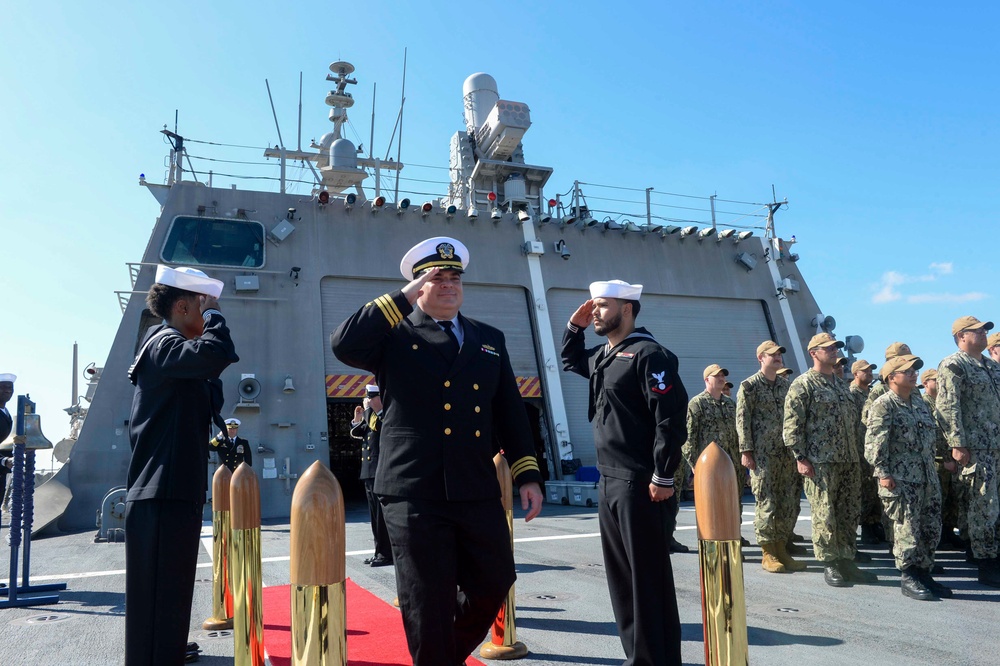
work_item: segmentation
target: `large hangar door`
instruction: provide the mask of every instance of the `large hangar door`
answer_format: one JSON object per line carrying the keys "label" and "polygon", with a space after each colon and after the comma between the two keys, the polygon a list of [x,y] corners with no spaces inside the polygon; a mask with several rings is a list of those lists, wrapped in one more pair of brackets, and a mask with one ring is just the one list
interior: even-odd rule
{"label": "large hangar door", "polygon": [[[730,371],[730,378],[738,391],[739,383],[759,370],[755,355],[757,344],[772,337],[763,301],[747,299],[732,299],[643,294],[637,325],[645,328],[662,344],[679,357],[679,374],[690,398],[704,390],[703,371],[708,364],[718,363]],[[591,427],[587,419],[588,383],[582,376],[564,372],[562,384],[574,453],[586,465],[597,464]],[[584,290],[550,289],[547,293],[553,334],[558,348],[569,317],[590,295]],[[586,335],[588,348],[607,342],[606,338],[598,337],[591,326]]]}

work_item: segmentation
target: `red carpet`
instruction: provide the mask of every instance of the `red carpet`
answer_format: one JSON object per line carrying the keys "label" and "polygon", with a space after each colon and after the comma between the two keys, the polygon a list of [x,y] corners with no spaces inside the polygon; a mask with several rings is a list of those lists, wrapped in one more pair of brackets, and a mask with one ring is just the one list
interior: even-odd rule
{"label": "red carpet", "polygon": [[[351,666],[407,666],[411,664],[399,610],[350,581],[346,581],[348,661]],[[273,666],[291,666],[290,597],[289,586],[266,587],[262,590],[264,635],[264,645]],[[483,662],[471,657],[466,662],[470,665],[484,666]]]}

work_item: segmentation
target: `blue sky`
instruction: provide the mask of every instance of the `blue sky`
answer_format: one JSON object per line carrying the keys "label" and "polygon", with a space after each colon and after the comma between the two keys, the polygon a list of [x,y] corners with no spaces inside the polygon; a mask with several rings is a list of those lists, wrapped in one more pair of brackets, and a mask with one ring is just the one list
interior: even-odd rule
{"label": "blue sky", "polygon": [[[947,7],[938,3],[674,2],[510,2],[340,3],[182,2],[167,3],[107,2],[97,9],[76,2],[6,3],[0,33],[0,126],[7,154],[0,178],[0,220],[4,239],[0,291],[6,303],[0,337],[0,370],[18,373],[17,393],[31,392],[50,440],[66,434],[72,342],[79,341],[82,361],[103,364],[121,316],[114,290],[130,289],[126,261],[139,261],[159,207],[137,182],[139,172],[162,183],[167,147],[158,131],[179,112],[181,134],[195,139],[258,147],[278,143],[264,82],[270,80],[285,144],[295,146],[299,71],[304,72],[303,143],[328,131],[325,73],[330,62],[344,58],[357,65],[352,139],[368,143],[373,83],[378,83],[375,152],[384,154],[399,105],[403,48],[409,49],[402,162],[447,167],[450,135],[462,128],[461,82],[479,70],[495,76],[502,98],[527,102],[534,122],[524,141],[527,161],[556,168],[547,194],[568,191],[573,180],[751,202],[770,201],[771,185],[790,202],[777,216],[779,235],[797,237],[800,267],[823,310],[838,319],[837,335],[860,334],[866,339],[865,357],[878,364],[888,343],[902,339],[931,364],[954,350],[949,324],[960,315],[1000,318],[989,276],[996,270],[990,230],[998,207],[998,6],[987,4]],[[240,160],[259,160],[260,150],[216,149],[190,143],[190,154]],[[278,169],[219,164],[216,171],[275,176]],[[692,200],[702,211],[671,210],[670,215],[708,221],[707,201]],[[407,167],[411,177],[445,181],[445,171]],[[444,195],[445,185],[410,183]],[[736,215],[719,215],[720,227]]]}

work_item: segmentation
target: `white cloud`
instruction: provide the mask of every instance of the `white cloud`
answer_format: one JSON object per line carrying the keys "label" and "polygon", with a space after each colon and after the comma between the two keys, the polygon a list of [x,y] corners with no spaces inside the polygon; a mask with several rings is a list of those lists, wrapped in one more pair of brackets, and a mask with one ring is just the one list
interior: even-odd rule
{"label": "white cloud", "polygon": [[[953,262],[933,262],[928,267],[930,272],[919,275],[909,275],[895,271],[886,271],[881,277],[880,283],[873,288],[872,304],[882,304],[897,301],[904,297],[899,288],[905,284],[934,282],[941,276],[953,274]],[[929,293],[906,296],[907,303],[924,303],[953,301],[958,302],[964,302],[983,299],[987,295],[980,292],[971,292],[964,294],[933,294]]]}
{"label": "white cloud", "polygon": [[910,295],[906,299],[906,303],[916,304],[939,303],[957,303],[979,301],[988,298],[988,294],[981,292],[968,292],[962,294],[940,293],[927,293]]}

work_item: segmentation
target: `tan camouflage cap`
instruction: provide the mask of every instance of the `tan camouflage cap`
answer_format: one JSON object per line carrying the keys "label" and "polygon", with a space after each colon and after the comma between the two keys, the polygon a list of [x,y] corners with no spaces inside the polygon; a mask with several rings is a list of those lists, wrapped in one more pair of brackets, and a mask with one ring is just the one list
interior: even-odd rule
{"label": "tan camouflage cap", "polygon": [[900,342],[894,342],[887,347],[885,353],[885,359],[888,360],[897,356],[906,355],[911,354],[911,349],[906,343]]}
{"label": "tan camouflage cap", "polygon": [[920,383],[925,384],[929,381],[937,379],[937,369],[931,368],[923,372],[920,378]]}
{"label": "tan camouflage cap", "polygon": [[880,376],[884,382],[888,382],[888,378],[892,373],[904,371],[912,368],[918,370],[923,366],[923,362],[919,357],[912,355],[901,355],[888,360],[880,372]]}
{"label": "tan camouflage cap", "polygon": [[782,368],[777,370],[776,373],[778,375],[791,375],[793,372],[792,368],[784,367]]}
{"label": "tan camouflage cap", "polygon": [[956,335],[965,330],[975,330],[981,328],[985,328],[987,331],[992,329],[994,326],[993,322],[983,322],[972,316],[966,316],[956,319],[952,326],[952,336]]}
{"label": "tan camouflage cap", "polygon": [[711,376],[716,375],[720,373],[724,376],[729,376],[729,371],[723,368],[717,364],[711,364],[705,368],[703,374],[703,378],[706,379]]}
{"label": "tan camouflage cap", "polygon": [[758,357],[762,354],[768,354],[770,355],[779,352],[783,354],[786,353],[786,349],[775,342],[770,340],[762,342],[757,348],[756,353]]}
{"label": "tan camouflage cap", "polygon": [[987,341],[987,348],[991,348],[1000,345],[1000,332],[994,333],[988,336]]}
{"label": "tan camouflage cap", "polygon": [[831,334],[823,332],[812,337],[807,347],[809,351],[818,348],[834,345],[838,348],[844,348],[844,343],[835,339]]}
{"label": "tan camouflage cap", "polygon": [[874,370],[878,366],[868,362],[864,359],[860,359],[855,361],[851,368],[852,374],[869,369]]}
{"label": "tan camouflage cap", "polygon": [[726,388],[730,389],[734,388],[734,384],[731,382],[727,381],[725,385]]}
{"label": "tan camouflage cap", "polygon": [[838,351],[836,365],[846,367],[849,361],[845,356],[842,351]]}

